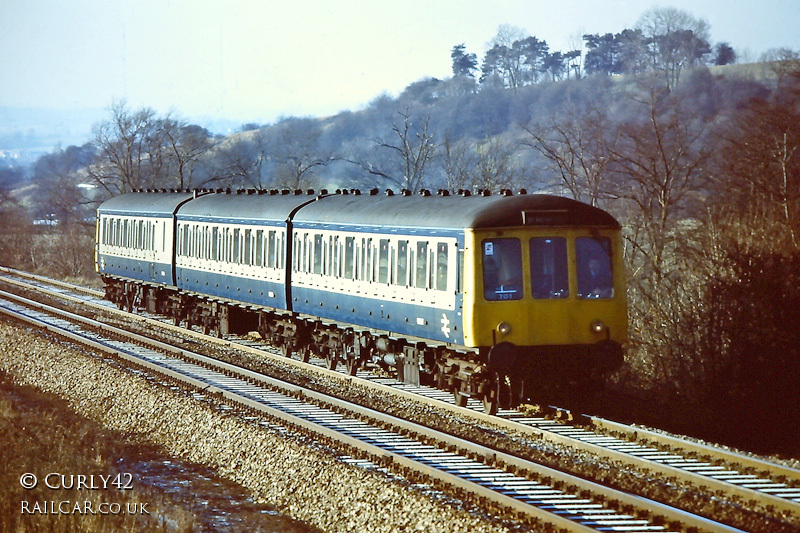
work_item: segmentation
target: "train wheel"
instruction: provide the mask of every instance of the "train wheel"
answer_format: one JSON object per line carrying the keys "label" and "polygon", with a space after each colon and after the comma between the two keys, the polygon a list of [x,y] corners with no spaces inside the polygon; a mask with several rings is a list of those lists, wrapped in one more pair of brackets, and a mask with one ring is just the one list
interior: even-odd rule
{"label": "train wheel", "polygon": [[292,357],[292,347],[290,342],[286,341],[285,341],[281,343],[279,348],[281,355],[285,357],[290,358]]}
{"label": "train wheel", "polygon": [[301,361],[305,363],[308,363],[310,359],[311,353],[311,347],[307,345],[300,349],[298,353]]}
{"label": "train wheel", "polygon": [[435,383],[437,388],[443,390],[449,390],[450,388],[448,376],[444,370],[440,365],[436,365],[436,372],[434,377]]}
{"label": "train wheel", "polygon": [[354,356],[347,357],[345,362],[348,375],[355,376],[357,372],[361,366],[360,362],[358,358]]}
{"label": "train wheel", "polygon": [[509,407],[511,403],[511,390],[504,375],[495,372],[489,381],[484,386],[483,401],[485,413],[495,415],[499,409],[505,409]]}
{"label": "train wheel", "polygon": [[453,392],[454,397],[456,405],[460,407],[466,407],[468,400],[470,396],[464,393],[467,387],[467,383],[463,381],[459,381],[459,383],[454,387]]}
{"label": "train wheel", "polygon": [[330,370],[335,370],[338,364],[339,357],[335,350],[329,349],[325,357],[326,361],[326,367]]}

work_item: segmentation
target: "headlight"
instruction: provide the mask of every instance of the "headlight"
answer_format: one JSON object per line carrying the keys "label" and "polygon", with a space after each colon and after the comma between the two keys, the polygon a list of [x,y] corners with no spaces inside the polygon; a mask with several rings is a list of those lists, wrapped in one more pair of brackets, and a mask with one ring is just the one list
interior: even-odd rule
{"label": "headlight", "polygon": [[504,321],[497,326],[497,330],[500,334],[505,335],[509,334],[511,330],[511,325]]}
{"label": "headlight", "polygon": [[600,320],[595,320],[590,326],[590,328],[592,332],[598,334],[603,333],[606,329],[606,325]]}

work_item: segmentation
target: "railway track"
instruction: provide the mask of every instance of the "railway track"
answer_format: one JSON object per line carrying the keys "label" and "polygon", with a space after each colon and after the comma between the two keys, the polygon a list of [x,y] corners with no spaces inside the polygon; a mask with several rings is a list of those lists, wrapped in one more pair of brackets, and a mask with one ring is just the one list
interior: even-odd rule
{"label": "railway track", "polygon": [[[516,411],[502,411],[499,417],[489,417],[480,411],[481,407],[476,403],[467,407],[471,416],[480,420],[485,419],[517,431],[528,432],[546,441],[565,445],[580,451],[585,451],[612,461],[634,463],[661,476],[667,476],[707,487],[713,492],[730,495],[765,508],[777,509],[779,514],[798,516],[800,507],[800,491],[797,487],[800,474],[796,470],[713,447],[696,445],[690,442],[594,418],[592,429],[574,426],[542,417],[528,417]],[[440,406],[445,404],[456,413],[464,409],[453,405],[450,395],[425,387],[411,387],[384,377],[368,376],[366,372],[361,372],[358,379],[366,379],[363,383],[381,389],[391,388],[393,393],[417,401],[434,402]],[[475,475],[486,475],[493,480],[492,490],[498,487],[497,480],[506,477],[512,482],[499,492],[534,491],[524,493],[529,496],[556,489],[524,484],[525,480],[517,479],[513,472],[493,472],[493,466],[483,463],[471,464],[462,457],[449,465],[450,469],[457,463],[462,463]],[[110,304],[91,301],[98,294],[76,297],[86,305],[95,305],[109,310]],[[253,341],[237,345],[237,349],[263,352],[263,346],[253,346]],[[470,453],[476,456],[496,457],[498,452],[484,448]],[[714,530],[720,526],[701,521],[691,527]],[[499,460],[503,464],[515,464],[512,455]],[[663,525],[637,523],[636,527],[654,527],[663,529]],[[667,522],[687,522],[686,516],[680,520],[668,517]],[[387,440],[402,442],[402,437],[386,436]],[[55,289],[52,298],[63,292],[71,288]],[[552,472],[548,471],[538,475],[552,478]],[[580,500],[580,493],[566,500]],[[48,290],[39,284],[37,292]],[[583,513],[596,518],[599,513]],[[517,490],[515,483],[526,488]],[[231,341],[215,341],[228,345]],[[646,445],[641,444],[642,439],[649,441]],[[324,369],[316,369],[320,372],[331,372]],[[592,500],[591,505],[601,505]],[[564,481],[557,484],[574,483]],[[612,430],[617,436],[610,436]],[[665,522],[664,518],[655,521]]]}
{"label": "railway track", "polygon": [[[471,494],[491,510],[503,509],[570,531],[603,531],[610,527],[615,531],[671,531],[663,524],[666,520],[707,524],[716,528],[716,524],[579,479],[412,423],[253,372],[88,319],[3,292],[0,306],[5,314],[125,360],[140,368],[174,380],[239,407],[250,409],[334,441],[358,453],[374,464],[399,466],[405,476],[434,480],[435,484],[451,488],[457,494]],[[637,511],[635,515],[615,510],[620,506]]]}

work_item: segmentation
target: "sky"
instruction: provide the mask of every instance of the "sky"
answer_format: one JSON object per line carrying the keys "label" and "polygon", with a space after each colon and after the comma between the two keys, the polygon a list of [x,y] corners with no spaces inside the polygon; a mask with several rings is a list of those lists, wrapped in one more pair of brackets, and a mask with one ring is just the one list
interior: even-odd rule
{"label": "sky", "polygon": [[548,42],[551,51],[575,49],[583,33],[616,33],[635,24],[641,15],[654,7],[676,7],[710,23],[711,43],[729,42],[739,55],[755,60],[767,49],[785,47],[800,51],[800,0],[674,0],[663,2],[637,0],[255,0],[0,0],[0,106],[59,109],[104,108],[124,100],[131,109],[145,107],[184,118],[206,117],[267,124],[285,116],[329,116],[344,110],[358,110],[383,93],[395,96],[411,83],[427,77],[445,78],[452,75],[450,52],[460,42],[480,60],[501,24],[509,24]]}

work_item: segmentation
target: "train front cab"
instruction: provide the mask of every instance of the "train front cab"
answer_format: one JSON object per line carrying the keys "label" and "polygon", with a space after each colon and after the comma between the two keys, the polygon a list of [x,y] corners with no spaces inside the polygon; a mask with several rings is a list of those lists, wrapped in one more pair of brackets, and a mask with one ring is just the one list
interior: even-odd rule
{"label": "train front cab", "polygon": [[476,230],[468,234],[466,245],[465,279],[473,282],[464,291],[465,345],[479,348],[484,365],[480,377],[472,386],[490,404],[487,408],[496,409],[496,402],[513,404],[569,386],[580,388],[597,382],[600,377],[621,366],[627,331],[627,314],[624,273],[619,229],[610,228],[588,228],[527,227],[507,230]]}

